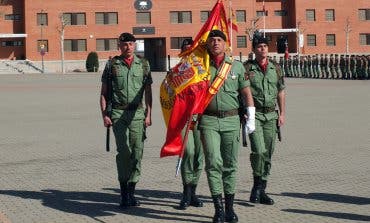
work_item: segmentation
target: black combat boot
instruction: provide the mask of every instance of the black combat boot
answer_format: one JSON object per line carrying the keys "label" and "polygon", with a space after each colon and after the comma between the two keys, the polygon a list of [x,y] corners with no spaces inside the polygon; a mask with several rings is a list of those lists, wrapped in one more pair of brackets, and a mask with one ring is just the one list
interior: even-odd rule
{"label": "black combat boot", "polygon": [[126,208],[126,207],[130,206],[129,203],[130,203],[130,199],[128,195],[128,191],[127,182],[120,182],[121,198],[120,207]]}
{"label": "black combat boot", "polygon": [[137,200],[136,199],[134,195],[135,193],[135,189],[136,183],[131,182],[129,183],[128,184],[128,192],[129,202],[129,206],[140,206],[140,202]]}
{"label": "black combat boot", "polygon": [[267,195],[265,191],[267,185],[267,181],[266,180],[262,180],[262,188],[260,196],[260,202],[261,204],[272,205],[274,204],[274,200]]}
{"label": "black combat boot", "polygon": [[262,181],[261,177],[257,176],[255,176],[254,179],[254,183],[253,187],[251,191],[250,200],[250,202],[255,203],[260,203],[260,199],[262,187]]}
{"label": "black combat boot", "polygon": [[196,194],[196,189],[197,185],[191,185],[191,196],[190,205],[194,206],[195,207],[203,207],[203,203],[201,199],[199,199],[199,198]]}
{"label": "black combat boot", "polygon": [[234,211],[233,207],[234,199],[234,194],[225,194],[225,222],[229,222],[234,223],[238,222],[238,217]]}
{"label": "black combat boot", "polygon": [[220,194],[221,195],[216,195],[212,196],[213,201],[215,209],[215,213],[213,219],[213,223],[223,223],[224,221],[224,217],[225,215],[222,200],[222,195]]}
{"label": "black combat boot", "polygon": [[187,207],[189,207],[191,200],[191,191],[192,193],[191,189],[192,189],[190,184],[187,184],[183,185],[183,196],[181,202],[180,200],[179,208],[183,210],[187,209]]}

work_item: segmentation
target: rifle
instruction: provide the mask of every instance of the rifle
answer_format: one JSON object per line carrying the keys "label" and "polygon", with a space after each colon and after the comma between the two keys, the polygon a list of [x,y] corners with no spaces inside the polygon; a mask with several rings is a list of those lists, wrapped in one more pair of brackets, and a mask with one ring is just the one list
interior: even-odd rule
{"label": "rifle", "polygon": [[167,55],[168,65],[168,71],[172,70],[171,69],[170,60],[170,55]]}
{"label": "rifle", "polygon": [[247,121],[245,117],[246,114],[247,116],[247,112],[246,107],[240,107],[239,110],[239,115],[241,123],[242,133],[242,143],[243,147],[248,147],[247,138],[248,135],[246,131],[246,121]]}
{"label": "rifle", "polygon": [[[107,85],[107,92],[106,103],[106,107],[105,112],[108,117],[111,118],[112,112],[112,98],[113,94],[112,83],[111,64],[111,60],[109,59],[107,63],[106,71],[104,72],[108,72]],[[109,152],[110,150],[110,126],[107,126],[106,133],[106,151]]]}
{"label": "rifle", "polygon": [[246,121],[245,117],[243,117],[242,124],[242,141],[243,147],[248,147],[247,139],[247,135],[248,135],[246,131]]}
{"label": "rifle", "polygon": [[[278,118],[276,122],[277,129],[278,139],[281,143],[282,140],[281,131],[279,124],[279,118]],[[278,116],[279,117],[279,112],[277,109],[276,112]]]}

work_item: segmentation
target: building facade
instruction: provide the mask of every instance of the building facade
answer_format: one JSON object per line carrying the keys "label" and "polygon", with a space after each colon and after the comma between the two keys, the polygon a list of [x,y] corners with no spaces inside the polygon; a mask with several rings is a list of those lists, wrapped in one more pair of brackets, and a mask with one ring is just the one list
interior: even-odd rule
{"label": "building facade", "polygon": [[[54,61],[63,59],[68,60],[85,60],[89,52],[96,51],[101,59],[118,54],[117,47],[117,36],[123,32],[132,32],[138,38],[137,52],[149,59],[153,70],[165,70],[168,56],[175,57],[179,54],[181,42],[185,37],[194,37],[208,18],[209,13],[216,1],[202,0],[112,0],[108,1],[100,0],[71,0],[57,1],[35,0],[0,0],[0,59],[28,59],[32,61]],[[234,0],[230,1],[224,0],[224,4],[228,12],[230,4],[237,19],[238,31],[232,33],[232,51],[235,56],[247,56],[251,51],[250,36],[256,29],[264,33],[271,42],[269,51],[281,53],[288,45],[289,52],[304,54],[336,53],[365,54],[370,53],[370,0],[364,0],[351,1],[345,0]]]}

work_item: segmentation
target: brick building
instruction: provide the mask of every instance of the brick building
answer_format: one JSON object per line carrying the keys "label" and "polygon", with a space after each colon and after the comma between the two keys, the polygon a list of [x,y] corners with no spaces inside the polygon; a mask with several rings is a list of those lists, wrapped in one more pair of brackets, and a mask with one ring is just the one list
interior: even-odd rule
{"label": "brick building", "polygon": [[[166,70],[166,56],[177,57],[182,39],[186,37],[194,37],[208,17],[210,11],[216,1],[202,0],[112,0],[108,1],[100,0],[69,0],[57,1],[35,0],[0,0],[0,59],[28,59],[32,61],[50,61],[61,60],[63,53],[66,60],[85,60],[89,52],[96,51],[101,59],[117,54],[117,36],[122,32],[133,32],[138,39],[137,51],[149,59],[154,70]],[[237,0],[231,0],[236,15],[239,31],[233,34],[233,54],[246,56],[251,50],[248,31],[259,29],[271,40],[270,52],[277,52],[282,44],[288,43],[289,52],[294,53],[314,54],[319,53],[343,53],[364,54],[370,53],[370,0],[318,0],[312,1],[300,0]],[[228,10],[229,0],[223,1]],[[64,41],[60,40],[64,35]]]}

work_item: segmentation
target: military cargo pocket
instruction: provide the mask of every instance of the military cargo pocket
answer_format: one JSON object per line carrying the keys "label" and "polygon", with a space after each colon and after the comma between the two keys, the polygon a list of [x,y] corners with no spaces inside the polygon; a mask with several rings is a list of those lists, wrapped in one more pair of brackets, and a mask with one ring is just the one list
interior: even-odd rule
{"label": "military cargo pocket", "polygon": [[142,75],[138,72],[139,73],[134,73],[133,76],[133,85],[135,89],[140,89],[143,85],[143,75]]}
{"label": "military cargo pocket", "polygon": [[225,80],[224,87],[224,91],[227,92],[233,92],[238,90],[238,79],[236,78],[234,79],[233,80],[229,74],[228,79]]}
{"label": "military cargo pocket", "polygon": [[272,95],[277,95],[277,81],[273,80],[268,80],[268,84],[269,94]]}
{"label": "military cargo pocket", "polygon": [[125,87],[123,87],[124,83],[124,79],[123,75],[118,74],[113,78],[113,82],[114,88],[121,90]]}

